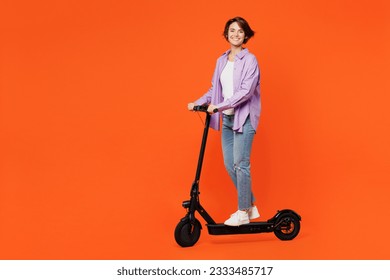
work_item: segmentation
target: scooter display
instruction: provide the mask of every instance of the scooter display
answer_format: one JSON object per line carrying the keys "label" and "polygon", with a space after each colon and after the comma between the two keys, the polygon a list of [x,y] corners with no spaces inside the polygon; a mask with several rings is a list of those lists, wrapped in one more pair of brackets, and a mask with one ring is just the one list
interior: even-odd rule
{"label": "scooter display", "polygon": [[205,220],[209,235],[249,234],[269,232],[273,232],[278,239],[283,240],[292,240],[299,234],[301,217],[295,211],[288,209],[278,210],[274,216],[266,221],[252,222],[238,226],[228,226],[222,223],[216,223],[203,207],[200,203],[199,183],[203,162],[208,134],[211,116],[207,111],[208,105],[203,105],[199,106],[194,106],[193,110],[206,113],[205,123],[198,162],[195,178],[190,191],[190,200],[183,201],[182,205],[186,210],[186,215],[180,220],[175,229],[174,236],[177,244],[183,247],[189,247],[195,245],[199,239],[201,234],[202,226],[198,219],[195,217],[196,211]]}

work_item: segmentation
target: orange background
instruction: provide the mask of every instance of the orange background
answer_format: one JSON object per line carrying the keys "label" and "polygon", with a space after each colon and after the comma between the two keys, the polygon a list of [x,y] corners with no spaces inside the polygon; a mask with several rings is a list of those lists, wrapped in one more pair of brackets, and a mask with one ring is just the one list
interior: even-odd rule
{"label": "orange background", "polygon": [[[387,0],[281,1],[150,1],[44,1],[2,0],[0,6],[0,138],[0,259],[389,259],[390,136],[389,92],[390,50],[390,6]],[[225,20],[237,15],[245,17],[257,33],[247,46],[258,58],[260,65],[263,109],[259,131],[255,139],[252,162],[254,189],[263,219],[270,218],[278,209],[292,208],[302,215],[302,233],[292,242],[281,242],[272,234],[229,236],[209,236],[205,227],[198,243],[192,248],[181,248],[174,242],[173,231],[184,212],[180,202],[187,199],[194,176],[202,129],[199,116],[186,110],[187,103],[196,99],[208,89],[217,57],[229,47],[221,35]],[[223,222],[236,208],[236,193],[223,167],[219,132],[211,131],[201,181],[201,202],[215,220]]]}

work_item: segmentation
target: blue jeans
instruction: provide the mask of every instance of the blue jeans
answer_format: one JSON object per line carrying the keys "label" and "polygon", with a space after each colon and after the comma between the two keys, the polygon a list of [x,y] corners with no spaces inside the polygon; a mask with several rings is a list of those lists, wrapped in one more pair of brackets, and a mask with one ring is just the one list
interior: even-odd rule
{"label": "blue jeans", "polygon": [[222,147],[225,167],[233,182],[238,192],[238,210],[245,210],[251,207],[255,200],[252,190],[252,186],[250,168],[250,157],[255,131],[251,125],[249,117],[246,120],[243,127],[243,132],[241,133],[233,131],[234,116],[223,115],[222,136]]}

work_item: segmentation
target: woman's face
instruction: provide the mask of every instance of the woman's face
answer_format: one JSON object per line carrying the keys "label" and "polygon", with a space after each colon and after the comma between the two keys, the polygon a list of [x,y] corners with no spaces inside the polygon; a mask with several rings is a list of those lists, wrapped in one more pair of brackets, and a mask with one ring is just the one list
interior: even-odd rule
{"label": "woman's face", "polygon": [[243,29],[239,26],[237,22],[233,22],[229,27],[228,32],[228,40],[230,44],[236,47],[240,47],[242,45],[245,38],[245,34]]}

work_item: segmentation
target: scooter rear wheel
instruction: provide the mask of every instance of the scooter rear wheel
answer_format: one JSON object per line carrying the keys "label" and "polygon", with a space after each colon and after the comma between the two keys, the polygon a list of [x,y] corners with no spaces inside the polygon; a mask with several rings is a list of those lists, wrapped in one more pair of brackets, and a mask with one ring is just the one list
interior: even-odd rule
{"label": "scooter rear wheel", "polygon": [[282,240],[291,240],[295,238],[298,234],[300,230],[300,224],[299,217],[291,213],[285,213],[279,216],[275,224],[276,226],[274,232],[274,233],[278,239]]}
{"label": "scooter rear wheel", "polygon": [[199,221],[195,218],[195,220],[191,222],[189,219],[185,219],[180,221],[177,225],[175,229],[175,234],[174,232],[175,239],[178,244],[183,247],[189,247],[194,245],[199,239],[201,232],[201,225]]}

